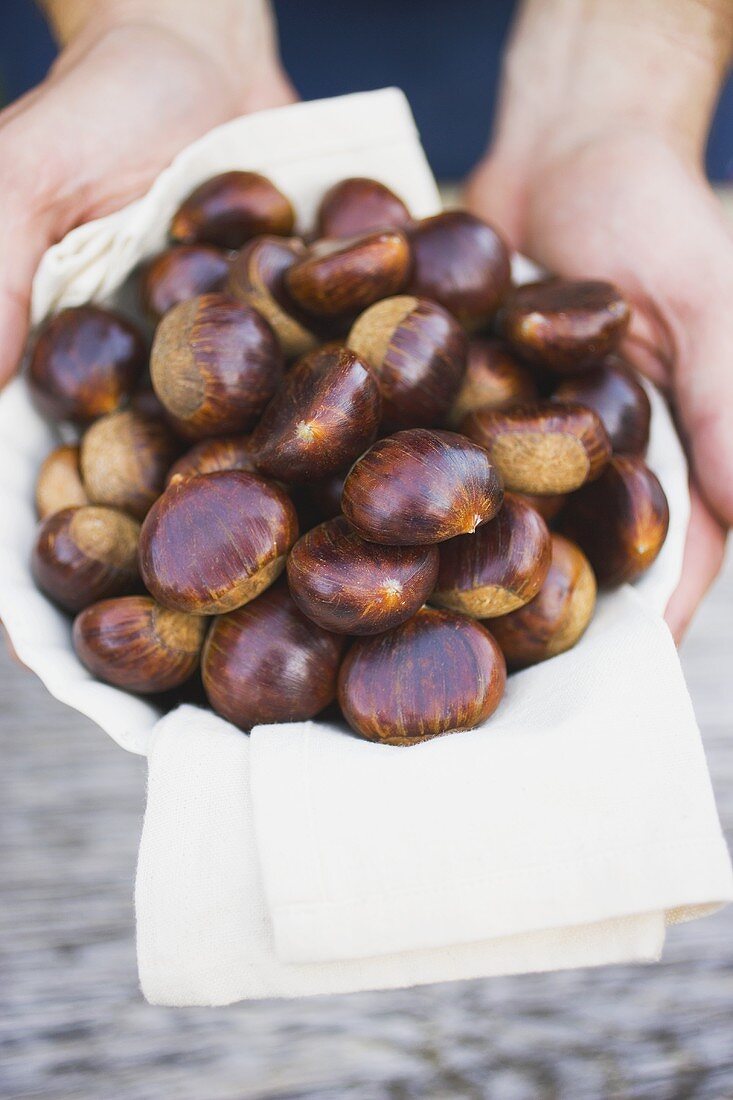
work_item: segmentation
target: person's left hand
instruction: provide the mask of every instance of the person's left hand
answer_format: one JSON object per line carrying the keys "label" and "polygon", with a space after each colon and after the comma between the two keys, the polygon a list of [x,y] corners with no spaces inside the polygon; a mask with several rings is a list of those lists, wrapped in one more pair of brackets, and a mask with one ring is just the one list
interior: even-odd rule
{"label": "person's left hand", "polygon": [[634,316],[625,352],[634,363],[665,389],[690,456],[692,508],[681,581],[667,608],[666,619],[678,641],[722,563],[726,530],[733,522],[733,246],[733,232],[701,171],[658,135],[626,126],[561,150],[537,149],[531,170],[525,171],[495,155],[478,167],[468,184],[468,206],[505,233],[511,244],[554,273],[572,277],[609,278],[621,288],[633,304]]}

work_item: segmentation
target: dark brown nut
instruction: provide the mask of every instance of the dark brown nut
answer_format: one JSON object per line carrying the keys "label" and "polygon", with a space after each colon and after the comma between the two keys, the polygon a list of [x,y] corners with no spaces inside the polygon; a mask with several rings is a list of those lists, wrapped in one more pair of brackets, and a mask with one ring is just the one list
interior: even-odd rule
{"label": "dark brown nut", "polygon": [[430,596],[437,576],[439,554],[436,546],[384,546],[361,539],[343,517],[337,517],[318,526],[303,536],[295,545],[288,558],[287,573],[291,594],[301,611],[320,626],[333,632],[357,635],[375,634],[394,628],[415,614]]}
{"label": "dark brown nut", "polygon": [[212,246],[203,244],[178,245],[164,250],[147,262],[140,273],[139,288],[140,303],[146,314],[156,321],[177,304],[206,293],[220,290],[226,284],[231,262],[225,252]]}
{"label": "dark brown nut", "polygon": [[468,330],[474,330],[484,325],[493,317],[510,286],[511,270],[508,250],[503,240],[491,226],[465,211],[448,211],[418,222],[408,233],[413,256],[413,274],[410,286],[412,293],[438,302],[448,309]]}
{"label": "dark brown nut", "polygon": [[482,408],[507,408],[514,404],[535,401],[540,396],[529,369],[520,363],[503,342],[495,339],[475,338],[469,342],[467,368],[460,388],[450,410],[447,420],[448,427],[456,429],[470,412]]}
{"label": "dark brown nut", "polygon": [[168,470],[179,453],[179,445],[165,424],[158,420],[143,417],[131,411],[123,411],[107,415],[89,427],[82,438],[80,461],[83,483],[88,496],[95,503],[116,507],[141,519],[162,492]]}
{"label": "dark brown nut", "polygon": [[657,557],[666,539],[669,523],[669,509],[665,493],[657,478],[640,457],[631,456],[614,456],[598,480],[570,497],[560,517],[559,524],[564,534],[578,542],[589,559],[601,586],[610,587],[635,580],[648,569]]}
{"label": "dark brown nut", "polygon": [[238,469],[256,473],[254,454],[250,436],[231,436],[202,440],[188,451],[170,468],[166,481],[168,486],[174,478],[186,478],[226,470]]}
{"label": "dark brown nut", "polygon": [[279,344],[270,326],[258,312],[223,294],[208,294],[181,303],[166,314],[157,329],[151,355],[151,375],[155,392],[174,420],[175,425],[192,438],[238,433],[250,430],[280,383],[283,365]]}
{"label": "dark brown nut", "polygon": [[596,364],[616,349],[627,329],[630,319],[630,307],[614,285],[602,281],[553,279],[517,287],[504,304],[498,320],[499,330],[522,357],[559,372],[573,373]]}
{"label": "dark brown nut", "polygon": [[468,344],[464,331],[451,315],[437,304],[410,296],[398,296],[376,303],[355,321],[346,342],[374,371],[378,379],[383,401],[383,421],[386,431],[405,427],[432,427],[442,423],[459,390],[466,368]]}
{"label": "dark brown nut", "polygon": [[567,495],[550,495],[530,494],[524,493],[522,494],[513,494],[518,498],[523,500],[533,507],[542,517],[548,524],[557,517],[564,505],[567,499]]}
{"label": "dark brown nut", "polygon": [[353,466],[346,479],[342,499],[343,513],[360,535],[367,540],[390,545],[416,546],[441,542],[461,534],[471,533],[494,516],[501,506],[503,494],[500,479],[485,450],[454,433],[424,429],[412,429],[381,439]]}
{"label": "dark brown nut", "polygon": [[209,702],[217,713],[245,730],[264,723],[302,721],[313,717],[335,700],[337,673],[345,642],[345,637],[327,632],[305,617],[297,608],[282,581],[246,606],[216,619],[207,637],[202,658],[202,677]]}
{"label": "dark brown nut", "polygon": [[43,461],[37,477],[35,489],[35,500],[38,517],[43,519],[65,508],[88,504],[89,500],[81,480],[79,447],[75,445],[61,445],[53,450]]}
{"label": "dark brown nut", "polygon": [[339,676],[338,692],[341,709],[350,726],[365,739],[392,745],[409,745],[449,732],[474,728],[486,720],[495,710],[503,696],[506,679],[505,663],[499,648],[489,632],[477,622],[443,610],[424,608],[407,622],[387,633],[356,640],[343,661]]}
{"label": "dark brown nut", "polygon": [[546,523],[536,511],[518,496],[506,493],[502,508],[496,516],[471,535],[460,536],[441,545],[439,574],[431,602],[477,619],[486,619],[505,614],[525,604],[535,596],[546,578],[551,563],[551,539]]}
{"label": "dark brown nut", "polygon": [[288,269],[284,276],[285,288],[296,305],[315,317],[334,319],[350,319],[376,301],[399,293],[406,284],[410,271],[410,249],[406,236],[400,230],[386,230],[346,240],[322,240],[311,246],[306,256]]}
{"label": "dark brown nut", "polygon": [[185,683],[197,669],[208,620],[163,608],[148,596],[129,596],[95,603],[76,617],[73,629],[73,644],[79,658],[95,677],[115,686],[134,693],[150,694],[168,691]]}
{"label": "dark brown nut", "polygon": [[39,528],[32,555],[32,572],[37,585],[60,606],[69,612],[76,612],[100,599],[130,592],[139,587],[137,556],[140,526],[135,520],[111,508],[90,506],[64,508],[47,517]]}
{"label": "dark brown nut", "polygon": [[579,403],[593,409],[600,417],[615,453],[644,456],[649,440],[651,413],[649,397],[633,369],[618,357],[610,357],[604,364],[579,376],[565,379],[555,391],[554,400],[558,401]]}
{"label": "dark brown nut", "polygon": [[297,518],[292,503],[282,489],[254,474],[240,470],[228,470],[196,477],[175,479],[151,509],[143,526],[140,542],[140,568],[145,585],[158,602],[171,609],[204,615],[221,614],[241,606],[254,599],[271,584],[284,569],[286,555],[298,537]]}
{"label": "dark brown nut", "polygon": [[486,448],[507,489],[533,494],[550,495],[570,492],[599,476],[611,453],[609,440],[597,413],[580,405],[543,402],[533,404],[513,406],[504,410],[478,410],[468,415],[459,430],[476,443]]}
{"label": "dark brown nut", "polygon": [[128,406],[130,410],[147,419],[168,420],[168,413],[153,390],[149,372],[145,372],[136,389],[132,394]]}
{"label": "dark brown nut", "polygon": [[296,358],[313,349],[318,342],[302,313],[289,298],[284,287],[285,272],[306,255],[305,245],[298,238],[263,236],[250,241],[240,252],[233,262],[228,282],[228,292],[239,301],[257,310],[268,322],[277,336],[286,359]]}
{"label": "dark brown nut", "polygon": [[248,240],[261,234],[288,236],[292,233],[294,225],[294,212],[290,202],[270,180],[255,172],[229,171],[207,180],[194,190],[181,205],[172,219],[170,233],[172,240],[183,243],[206,243],[229,249],[238,249]]}
{"label": "dark brown nut", "polygon": [[142,336],[133,324],[113,311],[92,305],[86,305],[62,310],[41,327],[32,350],[29,367],[29,381],[38,406],[47,415],[55,419],[87,423],[118,408],[133,389],[147,361],[147,348]]}
{"label": "dark brown nut", "polygon": [[575,645],[585,631],[592,617],[596,599],[596,581],[586,557],[576,545],[559,535],[552,534],[552,560],[548,574],[538,594],[524,606],[504,616],[489,620],[489,626],[504,654],[510,669],[515,670],[525,668],[567,651]]}
{"label": "dark brown nut", "polygon": [[323,238],[346,238],[385,228],[397,228],[409,225],[412,220],[409,210],[401,199],[385,185],[375,180],[361,177],[343,179],[330,188],[322,198],[317,215],[317,236]]}
{"label": "dark brown nut", "polygon": [[304,515],[309,522],[305,524],[301,522],[301,530],[307,530],[321,522],[338,517],[341,513],[341,499],[347,471],[338,472],[325,479],[311,482],[301,488],[299,505],[303,510]]}
{"label": "dark brown nut", "polygon": [[381,413],[381,400],[378,385],[371,371],[358,356],[346,348],[315,350],[299,361],[286,376],[279,390],[265,411],[251,438],[259,471],[269,477],[294,483],[323,478],[344,469],[376,439]]}

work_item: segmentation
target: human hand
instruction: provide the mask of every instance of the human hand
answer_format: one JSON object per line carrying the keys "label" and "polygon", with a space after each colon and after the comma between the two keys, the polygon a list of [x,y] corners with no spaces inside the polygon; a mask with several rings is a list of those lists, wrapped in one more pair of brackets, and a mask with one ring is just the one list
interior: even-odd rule
{"label": "human hand", "polygon": [[212,127],[240,114],[293,101],[296,95],[279,66],[267,0],[52,0],[46,4],[63,33],[69,26],[71,38],[45,82],[0,114],[0,385],[7,381],[19,361],[26,338],[32,277],[44,251],[74,226],[116,210],[143,193],[155,177],[180,149]]}
{"label": "human hand", "polygon": [[733,522],[733,329],[729,308],[733,297],[733,234],[719,203],[705,180],[700,153],[703,142],[642,111],[636,115],[625,104],[622,112],[560,113],[554,126],[523,133],[519,141],[500,139],[469,181],[467,199],[472,209],[504,231],[513,245],[551,271],[567,276],[608,278],[617,284],[630,299],[635,313],[625,349],[628,358],[661,387],[668,397],[690,459],[692,508],[681,581],[668,606],[665,618],[679,641],[696,608],[721,566],[727,529]]}

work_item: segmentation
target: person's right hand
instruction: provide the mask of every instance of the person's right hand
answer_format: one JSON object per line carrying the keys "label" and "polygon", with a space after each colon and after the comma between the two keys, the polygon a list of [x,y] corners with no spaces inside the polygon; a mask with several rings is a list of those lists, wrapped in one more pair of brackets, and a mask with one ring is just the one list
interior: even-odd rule
{"label": "person's right hand", "polygon": [[79,27],[44,82],[0,114],[0,386],[8,380],[19,362],[27,333],[31,282],[42,253],[74,226],[116,210],[141,195],[181,148],[214,126],[240,114],[292,102],[296,95],[280,68],[267,0],[76,0]]}

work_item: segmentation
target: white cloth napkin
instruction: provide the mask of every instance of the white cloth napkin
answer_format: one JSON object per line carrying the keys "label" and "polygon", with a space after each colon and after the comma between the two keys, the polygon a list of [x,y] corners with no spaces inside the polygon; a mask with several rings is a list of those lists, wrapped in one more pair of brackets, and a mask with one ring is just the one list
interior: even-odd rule
{"label": "white cloth napkin", "polygon": [[[221,1004],[248,997],[285,996],[394,986],[463,977],[658,958],[666,922],[700,915],[733,896],[733,883],[689,698],[661,612],[679,576],[689,508],[685,463],[667,411],[655,392],[650,461],[670,498],[672,521],[665,549],[642,583],[604,598],[588,634],[572,652],[512,678],[505,702],[485,728],[404,750],[372,745],[320,722],[258,728],[249,738],[206,711],[184,706],[159,722],[154,706],[92,680],[72,654],[68,623],[34,588],[27,565],[34,526],[32,487],[39,459],[53,444],[53,432],[33,410],[23,386],[17,382],[0,396],[0,588],[0,613],[19,655],[59,698],[91,717],[126,748],[149,755],[149,787],[136,890],[140,976],[147,998],[165,1004]],[[167,217],[190,188],[214,172],[237,166],[265,171],[294,199],[301,226],[307,226],[322,190],[345,175],[372,175],[396,189],[419,216],[435,212],[439,200],[403,96],[393,89],[266,112],[222,126],[182,153],[143,199],[115,215],[76,230],[45,256],[34,287],[33,318],[65,305],[114,295],[139,260],[162,245]]]}

